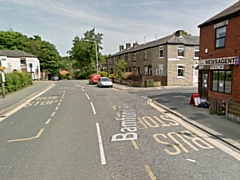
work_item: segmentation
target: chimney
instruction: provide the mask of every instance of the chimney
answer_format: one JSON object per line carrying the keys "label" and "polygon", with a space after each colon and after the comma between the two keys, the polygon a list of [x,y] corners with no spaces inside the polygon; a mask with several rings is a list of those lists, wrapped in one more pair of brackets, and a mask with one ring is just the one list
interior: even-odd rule
{"label": "chimney", "polygon": [[132,46],[131,45],[130,43],[126,43],[126,49],[128,49]]}
{"label": "chimney", "polygon": [[120,52],[124,50],[124,46],[122,44],[121,46],[120,44],[119,49]]}
{"label": "chimney", "polygon": [[138,46],[138,43],[136,42],[132,44],[134,45],[133,46],[134,48]]}
{"label": "chimney", "polygon": [[179,30],[175,32],[175,36],[179,36],[178,37],[183,35],[182,31],[180,30]]}

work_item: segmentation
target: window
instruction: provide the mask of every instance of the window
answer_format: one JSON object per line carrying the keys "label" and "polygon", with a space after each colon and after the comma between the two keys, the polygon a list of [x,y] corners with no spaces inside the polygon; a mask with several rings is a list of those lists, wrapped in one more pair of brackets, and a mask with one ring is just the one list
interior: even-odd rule
{"label": "window", "polygon": [[163,56],[163,46],[159,46],[159,57],[162,58]]}
{"label": "window", "polygon": [[177,77],[181,78],[184,77],[184,73],[185,65],[177,65],[177,70],[178,72]]}
{"label": "window", "polygon": [[22,65],[26,65],[26,59],[24,58],[20,58],[20,64]]}
{"label": "window", "polygon": [[133,66],[133,72],[136,73],[137,73],[137,69],[136,66]]}
{"label": "window", "polygon": [[136,53],[134,53],[133,56],[133,62],[136,62]]}
{"label": "window", "polygon": [[148,74],[148,66],[144,66],[144,74]]}
{"label": "window", "polygon": [[183,57],[184,57],[184,45],[178,45],[178,56]]}
{"label": "window", "polygon": [[164,74],[163,65],[158,65],[158,69],[156,69],[156,75],[164,76]]}
{"label": "window", "polygon": [[144,53],[144,60],[147,60],[148,58],[148,54],[146,50]]}
{"label": "window", "polygon": [[213,71],[212,74],[212,91],[220,92],[222,93],[226,93],[230,94],[232,90],[231,91],[232,83],[232,71]]}
{"label": "window", "polygon": [[226,26],[222,26],[224,27],[217,28],[216,31],[216,42],[215,47],[218,48],[225,47],[226,32]]}
{"label": "window", "polygon": [[199,46],[194,46],[194,58],[197,58],[198,60],[199,54]]}

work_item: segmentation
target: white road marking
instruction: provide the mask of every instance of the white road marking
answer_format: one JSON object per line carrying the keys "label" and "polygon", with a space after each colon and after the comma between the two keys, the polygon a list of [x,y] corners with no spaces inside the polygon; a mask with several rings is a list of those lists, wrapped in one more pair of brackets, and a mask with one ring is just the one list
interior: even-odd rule
{"label": "white road marking", "polygon": [[[199,136],[207,141],[213,145],[220,149],[226,153],[230,155],[239,161],[240,161],[240,154],[236,152],[222,143],[214,139],[210,136],[204,132],[198,129],[197,129],[191,125],[189,123],[185,122],[179,118],[174,115],[170,113],[167,115],[176,121],[189,130],[199,135]],[[166,110],[153,103],[152,102],[152,101],[147,102],[153,107],[161,112],[163,112]],[[167,107],[166,107],[161,104],[161,106],[162,106],[167,109]],[[175,111],[174,113],[176,113]]]}
{"label": "white road marking", "polygon": [[92,107],[93,113],[96,114],[96,112],[92,102],[90,102]]}
{"label": "white road marking", "polygon": [[101,135],[100,128],[98,123],[96,123],[97,131],[99,146],[101,160],[101,164],[104,165],[106,164],[106,158],[105,157],[103,145]]}
{"label": "white road marking", "polygon": [[48,87],[48,88],[36,95],[25,102],[19,106],[15,108],[9,112],[3,115],[5,116],[2,118],[0,118],[0,123],[2,121],[11,115],[15,113],[25,106],[34,99],[41,95],[50,89],[54,86],[56,85],[54,84]]}
{"label": "white road marking", "polygon": [[88,99],[90,99],[90,98],[86,92],[85,94]]}

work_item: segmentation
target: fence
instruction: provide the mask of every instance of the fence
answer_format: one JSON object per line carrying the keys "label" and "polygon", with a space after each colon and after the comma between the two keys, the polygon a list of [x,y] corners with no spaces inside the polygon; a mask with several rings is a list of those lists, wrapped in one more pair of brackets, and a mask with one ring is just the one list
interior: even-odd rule
{"label": "fence", "polygon": [[237,121],[238,122],[240,122],[240,103],[233,102],[231,101],[227,101],[226,106],[226,118]]}

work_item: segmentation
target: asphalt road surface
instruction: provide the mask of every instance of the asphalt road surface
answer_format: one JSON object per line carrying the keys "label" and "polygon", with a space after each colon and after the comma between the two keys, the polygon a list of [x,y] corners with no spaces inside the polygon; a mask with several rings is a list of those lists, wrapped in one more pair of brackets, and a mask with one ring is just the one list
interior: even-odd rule
{"label": "asphalt road surface", "polygon": [[240,179],[240,155],[220,142],[195,128],[155,104],[149,99],[124,91],[113,88],[99,88],[95,85],[89,85],[87,81],[55,81],[55,86],[45,92],[28,103],[22,104],[23,108],[11,114],[0,122],[0,144],[1,148],[0,159],[0,179],[7,180],[41,180],[64,180],[68,179],[85,180],[158,180],[209,179],[213,180],[226,179],[234,180]]}

